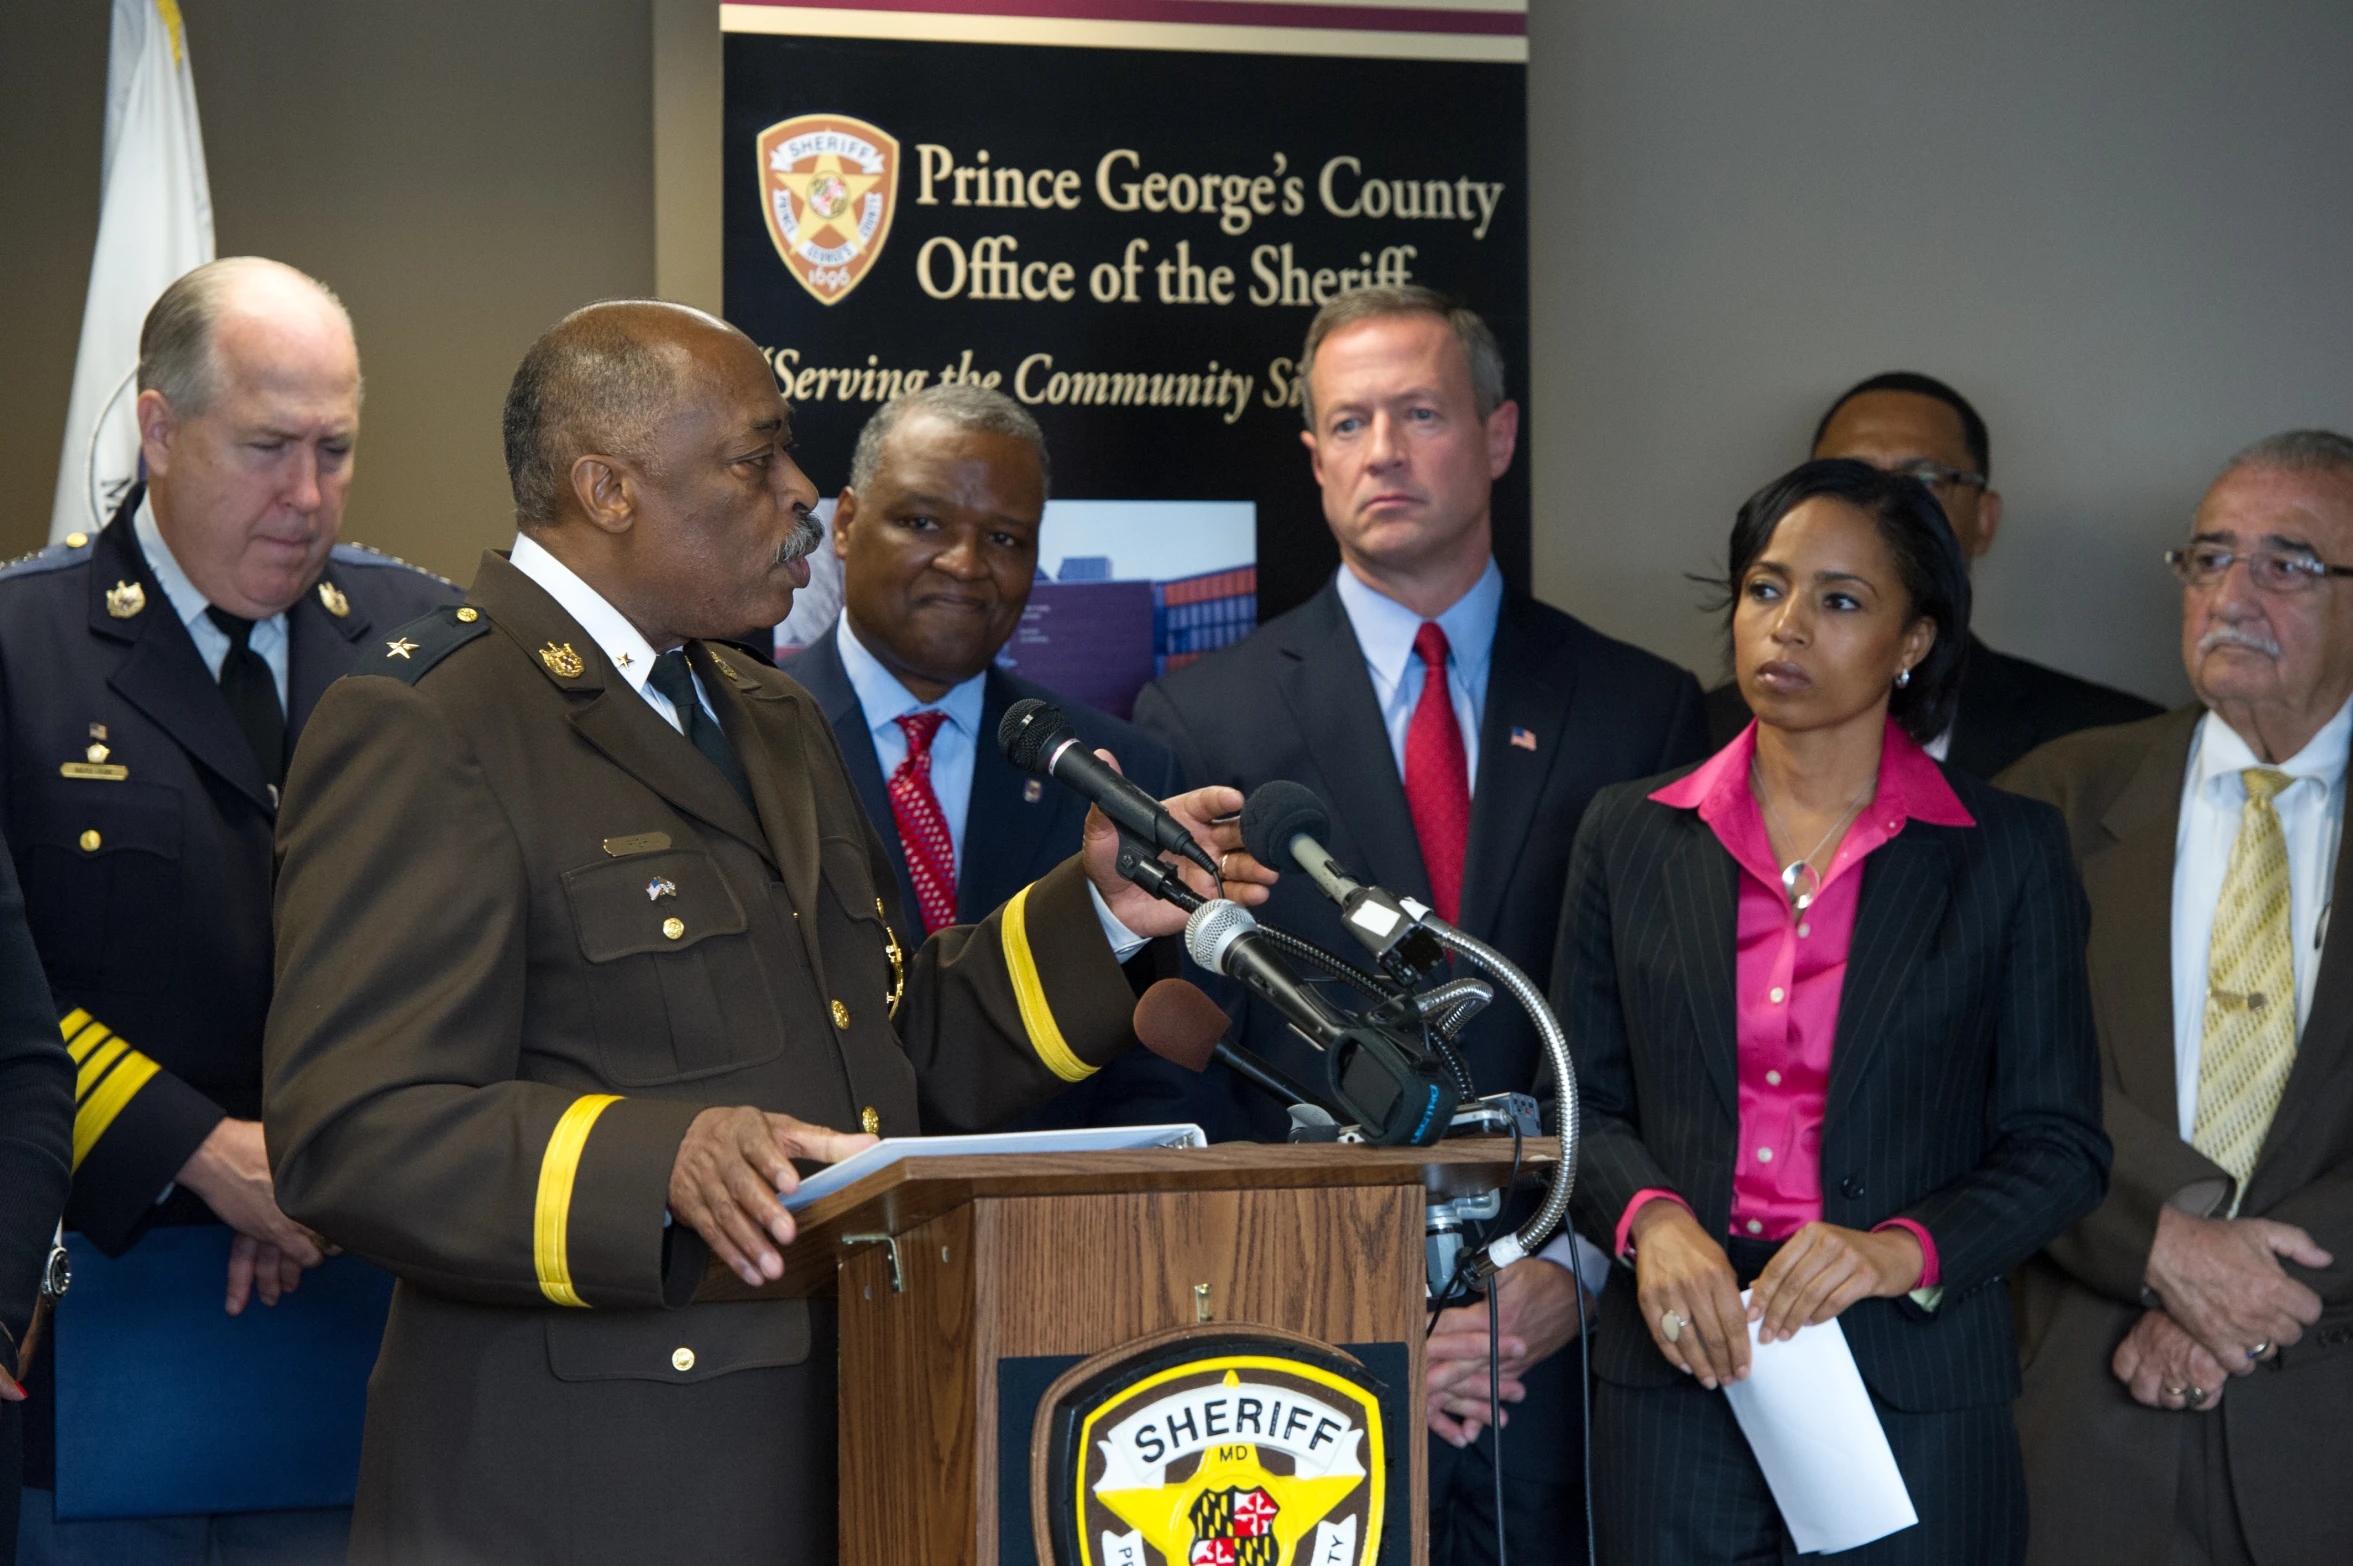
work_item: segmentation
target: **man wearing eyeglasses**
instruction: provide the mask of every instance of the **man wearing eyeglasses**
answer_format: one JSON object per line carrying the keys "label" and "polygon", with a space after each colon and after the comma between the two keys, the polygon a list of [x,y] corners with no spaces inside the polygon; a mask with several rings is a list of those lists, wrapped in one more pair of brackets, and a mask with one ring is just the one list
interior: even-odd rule
{"label": "man wearing eyeglasses", "polygon": [[2339,1563],[2353,1537],[2353,1489],[2341,1448],[2343,1411],[2353,1399],[2353,922],[2335,932],[2329,913],[2342,862],[2348,740],[2353,734],[2353,551],[2353,439],[2319,430],[2269,437],[2236,456],[2199,505],[2188,545],[2165,556],[2183,584],[2183,657],[2198,703],[2139,723],[2071,736],[2037,751],[1997,781],[2065,809],[2091,909],[2090,967],[2115,1159],[2105,1204],[2015,1277],[2025,1382],[2018,1409],[2031,1501],[2031,1562]]}
{"label": "man wearing eyeglasses", "polygon": [[[1966,557],[1972,563],[1991,548],[2003,516],[2003,496],[1990,487],[1989,439],[1986,424],[1971,404],[1949,385],[1928,375],[1898,370],[1873,376],[1850,388],[1831,405],[1817,425],[1811,455],[1816,458],[1850,458],[1917,477],[1937,495]],[[1989,778],[2042,743],[2085,728],[2127,722],[2156,714],[2160,708],[2138,697],[1991,649],[1972,633],[1954,724],[1928,747],[1933,755],[1975,776]],[[1730,742],[1751,717],[1735,683],[1727,682],[1706,697],[1711,734],[1717,746]]]}

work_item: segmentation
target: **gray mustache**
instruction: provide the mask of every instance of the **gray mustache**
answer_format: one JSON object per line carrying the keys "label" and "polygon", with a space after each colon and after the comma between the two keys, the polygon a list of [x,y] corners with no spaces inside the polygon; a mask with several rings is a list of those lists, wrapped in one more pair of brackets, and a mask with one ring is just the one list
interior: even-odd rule
{"label": "gray mustache", "polygon": [[798,525],[792,535],[779,545],[775,555],[775,564],[780,566],[805,558],[814,552],[824,539],[824,528],[810,511],[798,511]]}
{"label": "gray mustache", "polygon": [[2228,625],[2218,625],[2201,636],[2196,647],[2201,654],[2223,646],[2240,646],[2277,659],[2281,651],[2277,642],[2268,636],[2247,631]]}

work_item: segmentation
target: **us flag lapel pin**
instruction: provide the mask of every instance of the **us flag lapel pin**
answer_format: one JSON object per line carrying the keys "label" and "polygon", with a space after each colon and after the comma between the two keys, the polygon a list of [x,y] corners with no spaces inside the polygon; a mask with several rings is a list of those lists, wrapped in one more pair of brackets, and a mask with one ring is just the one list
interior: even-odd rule
{"label": "us flag lapel pin", "polygon": [[1532,731],[1521,727],[1514,727],[1510,732],[1509,742],[1512,746],[1532,752],[1537,751],[1537,739]]}

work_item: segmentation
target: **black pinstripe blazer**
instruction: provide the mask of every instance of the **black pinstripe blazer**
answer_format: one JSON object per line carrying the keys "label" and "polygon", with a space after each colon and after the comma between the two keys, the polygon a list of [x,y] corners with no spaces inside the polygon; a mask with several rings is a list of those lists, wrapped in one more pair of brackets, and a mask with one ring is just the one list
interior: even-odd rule
{"label": "black pinstripe blazer", "polygon": [[[2009,1401],[2019,1380],[2005,1274],[2099,1203],[2111,1152],[2100,1122],[2100,1079],[2085,970],[2086,906],[2059,813],[1946,768],[1946,777],[1977,825],[1954,829],[1914,822],[1867,858],[1834,1043],[1820,1158],[1825,1221],[1862,1229],[1898,1215],[1921,1223],[1937,1243],[1943,1298],[1933,1311],[1909,1301],[1863,1300],[1840,1318],[1865,1381],[1884,1402],[1918,1412]],[[1738,866],[1696,812],[1649,801],[1661,779],[1604,789],[1591,805],[1573,849],[1553,990],[1578,1063],[1585,1140],[1572,1214],[1579,1231],[1607,1249],[1626,1204],[1645,1187],[1676,1190],[1713,1235],[1728,1233],[1738,1132],[1735,957]],[[1625,1386],[1670,1385],[1682,1379],[1651,1343],[1627,1276],[1606,1292],[1593,1350],[1597,1374]]]}

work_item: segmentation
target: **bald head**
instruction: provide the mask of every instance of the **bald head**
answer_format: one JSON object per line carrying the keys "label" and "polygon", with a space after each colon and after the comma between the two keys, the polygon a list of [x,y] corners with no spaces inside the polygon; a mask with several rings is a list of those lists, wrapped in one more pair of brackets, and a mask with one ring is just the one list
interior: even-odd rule
{"label": "bald head", "polygon": [[361,394],[359,362],[348,315],[327,287],[290,266],[244,256],[210,263],[173,282],[151,309],[142,328],[136,415],[153,516],[174,558],[210,603],[241,617],[259,619],[284,611],[315,583],[338,536],[353,470]]}
{"label": "bald head", "polygon": [[585,455],[618,458],[649,474],[657,469],[658,430],[677,408],[698,365],[734,351],[757,353],[735,327],[691,307],[658,301],[628,300],[594,304],[566,316],[529,348],[511,384],[503,415],[504,446],[519,523],[544,527],[559,520],[573,467]]}
{"label": "bald head", "polygon": [[260,257],[230,257],[199,266],[173,282],[156,301],[143,322],[137,373],[137,390],[159,392],[183,418],[205,413],[221,389],[224,371],[222,350],[224,334],[238,340],[230,346],[258,350],[263,358],[281,357],[288,351],[327,360],[348,359],[355,405],[360,391],[357,349],[348,313],[339,298],[325,284],[286,264]]}
{"label": "bald head", "polygon": [[691,638],[738,637],[774,626],[789,612],[792,592],[809,579],[805,557],[823,537],[811,516],[816,493],[793,462],[787,409],[767,361],[741,332],[704,312],[656,301],[613,301],[575,311],[531,346],[516,374],[504,410],[504,434],[519,523],[633,623],[658,650]]}

